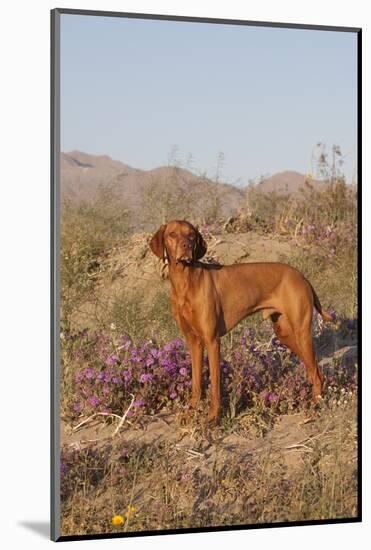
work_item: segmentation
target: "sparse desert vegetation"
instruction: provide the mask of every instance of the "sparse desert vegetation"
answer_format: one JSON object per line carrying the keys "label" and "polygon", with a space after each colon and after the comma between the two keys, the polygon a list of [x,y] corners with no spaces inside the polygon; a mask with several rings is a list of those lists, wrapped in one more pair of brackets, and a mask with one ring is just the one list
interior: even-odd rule
{"label": "sparse desert vegetation", "polygon": [[[133,208],[124,208],[121,192],[114,183],[102,186],[95,196],[76,200],[67,193],[62,204],[61,229],[61,526],[63,535],[157,530],[355,517],[357,513],[357,294],[357,189],[329,173],[320,187],[306,177],[302,190],[292,193],[259,190],[259,186],[231,191],[238,207],[226,212],[216,199],[200,212],[200,186],[187,180],[186,190],[178,178],[186,176],[173,173],[176,183],[167,186],[166,198],[157,209],[163,189],[148,179],[137,202],[139,211],[153,210],[146,227],[134,224]],[[255,261],[282,261],[298,268],[311,281],[324,307],[333,313],[334,323],[325,325],[316,315],[313,323],[317,353],[326,377],[325,395],[318,410],[313,410],[304,367],[275,337],[270,323],[257,316],[248,318],[223,338],[222,386],[223,410],[221,425],[212,429],[206,424],[207,391],[202,406],[195,412],[188,410],[191,374],[189,353],[171,315],[166,267],[149,252],[148,239],[159,223],[180,214],[197,224],[209,247],[204,261],[227,263]],[[204,374],[207,388],[208,364],[205,357]],[[116,178],[121,168],[115,165],[112,169]],[[181,202],[183,210],[170,215]],[[221,196],[228,201],[228,185]]]}

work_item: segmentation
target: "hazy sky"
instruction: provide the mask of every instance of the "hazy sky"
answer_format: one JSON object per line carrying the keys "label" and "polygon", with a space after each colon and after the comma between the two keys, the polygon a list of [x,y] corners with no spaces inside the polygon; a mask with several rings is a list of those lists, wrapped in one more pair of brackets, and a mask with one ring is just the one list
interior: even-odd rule
{"label": "hazy sky", "polygon": [[239,179],[242,184],[253,178],[288,169],[310,173],[313,150],[318,142],[324,142],[330,151],[333,144],[339,145],[346,156],[344,170],[349,181],[356,173],[356,34],[352,33],[161,21],[154,21],[75,15],[61,15],[61,145],[63,152],[76,149],[95,154],[107,154],[134,167],[148,169],[168,163],[176,145],[178,160],[184,162],[189,152],[194,156],[193,169],[215,177],[218,153],[222,151],[226,155],[221,175],[231,184]]}

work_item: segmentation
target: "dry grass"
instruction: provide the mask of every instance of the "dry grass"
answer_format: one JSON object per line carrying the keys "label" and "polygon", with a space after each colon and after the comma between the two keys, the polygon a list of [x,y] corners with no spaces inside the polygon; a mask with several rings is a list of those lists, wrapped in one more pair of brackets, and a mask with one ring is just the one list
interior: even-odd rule
{"label": "dry grass", "polygon": [[[62,530],[63,535],[75,534],[139,531],[265,523],[350,518],[357,516],[357,453],[356,398],[345,393],[340,403],[329,400],[324,404],[320,416],[310,425],[310,431],[297,430],[298,418],[291,425],[297,440],[287,446],[283,439],[259,440],[257,445],[241,438],[231,451],[230,439],[224,444],[222,431],[204,434],[196,418],[187,428],[172,425],[172,433],[177,439],[146,442],[121,439],[96,447],[87,445],[73,454],[72,466],[63,479]],[[129,505],[136,508],[122,526],[115,527],[110,523],[114,514],[125,515]],[[65,456],[72,452],[65,450]]]}

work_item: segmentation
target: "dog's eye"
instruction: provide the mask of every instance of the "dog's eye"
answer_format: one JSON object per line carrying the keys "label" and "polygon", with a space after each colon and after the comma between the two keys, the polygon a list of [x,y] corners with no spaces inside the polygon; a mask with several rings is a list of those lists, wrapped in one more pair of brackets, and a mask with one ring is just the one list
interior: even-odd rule
{"label": "dog's eye", "polygon": [[176,233],[173,231],[174,232],[170,232],[169,235],[170,237],[175,238],[176,237]]}

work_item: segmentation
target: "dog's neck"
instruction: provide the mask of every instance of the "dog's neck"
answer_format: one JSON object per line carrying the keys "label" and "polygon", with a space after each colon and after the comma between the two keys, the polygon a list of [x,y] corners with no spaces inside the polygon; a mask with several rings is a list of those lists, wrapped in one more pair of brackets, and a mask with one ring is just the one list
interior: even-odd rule
{"label": "dog's neck", "polygon": [[188,264],[180,261],[178,262],[170,260],[169,263],[169,277],[172,289],[175,293],[179,299],[186,294],[189,287],[192,268],[192,264]]}

